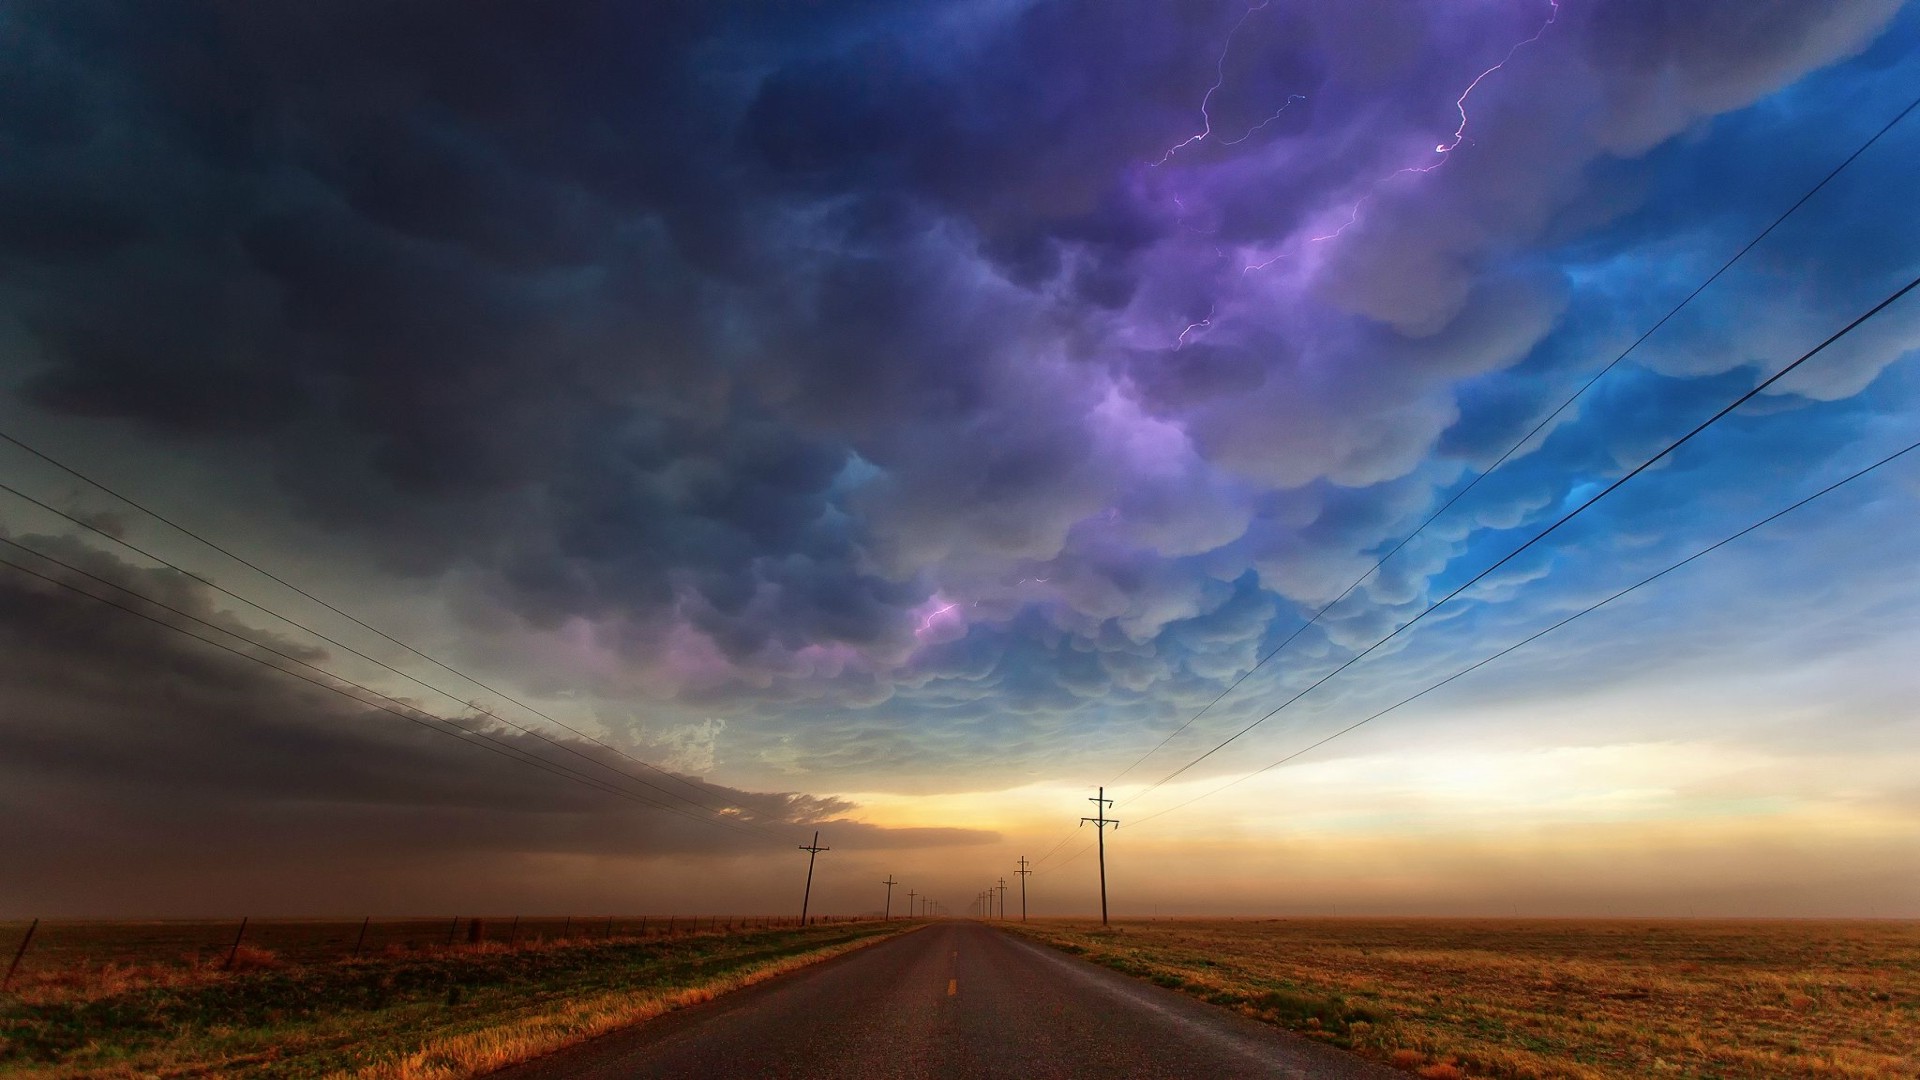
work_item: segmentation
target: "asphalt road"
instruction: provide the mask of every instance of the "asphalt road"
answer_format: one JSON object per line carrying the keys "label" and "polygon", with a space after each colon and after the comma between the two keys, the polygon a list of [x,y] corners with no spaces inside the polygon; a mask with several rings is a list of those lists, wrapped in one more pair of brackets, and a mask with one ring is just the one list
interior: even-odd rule
{"label": "asphalt road", "polygon": [[616,1078],[845,1078],[1099,1078],[1103,1080],[1286,1078],[1293,1080],[1404,1080],[1405,1075],[972,922],[940,923],[495,1075],[506,1080],[609,1080]]}

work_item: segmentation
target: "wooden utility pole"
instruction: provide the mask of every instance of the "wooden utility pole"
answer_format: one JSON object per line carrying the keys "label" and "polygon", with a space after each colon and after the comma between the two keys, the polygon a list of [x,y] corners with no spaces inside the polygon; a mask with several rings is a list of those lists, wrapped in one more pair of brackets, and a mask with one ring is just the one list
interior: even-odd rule
{"label": "wooden utility pole", "polygon": [[807,915],[810,897],[811,878],[813,874],[814,862],[819,852],[831,849],[818,844],[819,834],[816,830],[811,845],[799,845],[799,850],[809,851],[809,864],[805,891],[803,895],[803,906],[801,918],[801,928],[807,926]]}
{"label": "wooden utility pole", "polygon": [[1114,801],[1104,798],[1104,786],[1098,789],[1098,796],[1089,800],[1096,802],[1097,814],[1093,817],[1081,817],[1081,824],[1094,823],[1098,832],[1099,870],[1103,927],[1108,926],[1108,908],[1104,856],[1104,829],[1109,826],[1118,827],[1119,821],[1106,817],[1106,810]]}
{"label": "wooden utility pole", "polygon": [[881,883],[887,886],[886,900],[886,904],[883,910],[883,921],[890,921],[890,906],[891,888],[899,882],[893,880],[891,873],[888,878]]}
{"label": "wooden utility pole", "polygon": [[918,894],[916,890],[910,889],[908,893],[909,903],[909,909],[908,918],[916,917],[919,913],[915,905],[915,898]]}
{"label": "wooden utility pole", "polygon": [[1003,922],[1006,918],[1005,899],[1005,893],[1007,886],[1003,876],[998,879],[999,905],[999,917]]}
{"label": "wooden utility pole", "polygon": [[0,991],[4,991],[9,986],[14,975],[18,968],[37,929],[38,918],[34,918],[25,932],[3,980],[0,980]]}
{"label": "wooden utility pole", "polygon": [[1032,873],[1029,867],[1029,860],[1023,855],[1018,860],[1019,869],[1015,871],[1019,877],[1021,889],[1021,900],[1022,922],[1027,921],[1026,887],[1026,876]]}

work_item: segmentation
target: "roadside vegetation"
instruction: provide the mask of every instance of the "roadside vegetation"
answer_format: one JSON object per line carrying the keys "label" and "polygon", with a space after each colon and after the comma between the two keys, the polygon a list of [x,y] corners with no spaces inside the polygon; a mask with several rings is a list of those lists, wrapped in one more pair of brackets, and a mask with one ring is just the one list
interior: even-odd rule
{"label": "roadside vegetation", "polygon": [[266,1077],[347,1077],[371,1080],[449,1080],[494,1070],[890,937],[916,924],[867,921],[796,928],[719,930],[676,936],[551,941],[489,942],[427,949],[389,948],[362,958],[298,964],[260,947],[241,946],[228,970],[224,954],[197,962],[85,965],[37,972],[0,999],[0,1077],[117,1077],[230,1074]]}
{"label": "roadside vegetation", "polygon": [[1127,922],[1105,931],[1093,922],[1043,921],[1008,928],[1090,960],[1380,1060],[1429,1080],[1494,1077],[1516,1080],[1643,1080],[1649,1078],[1880,1080],[1920,1078],[1920,922],[1265,919]]}

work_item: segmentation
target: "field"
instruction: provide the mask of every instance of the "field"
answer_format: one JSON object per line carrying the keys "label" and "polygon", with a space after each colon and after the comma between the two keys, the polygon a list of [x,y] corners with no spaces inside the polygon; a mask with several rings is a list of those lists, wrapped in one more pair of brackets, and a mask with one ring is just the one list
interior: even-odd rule
{"label": "field", "polygon": [[[9,993],[0,998],[0,1077],[46,1077],[238,1074],[267,1077],[364,1077],[373,1080],[420,1080],[473,1076],[879,940],[913,925],[900,921],[767,926],[767,920],[704,920],[693,930],[684,918],[666,922],[600,919],[519,923],[416,920],[372,924],[360,941],[361,922],[289,922],[252,926],[237,951],[238,923],[69,923],[42,927]],[[26,926],[13,924],[4,942],[15,945]]]}
{"label": "field", "polygon": [[1432,1080],[1485,1076],[1535,1080],[1622,1080],[1661,1077],[1737,1080],[1920,1078],[1920,922],[1269,919],[1127,922],[1105,931],[1092,922],[1043,921],[1012,929],[1102,964],[1349,1048]]}

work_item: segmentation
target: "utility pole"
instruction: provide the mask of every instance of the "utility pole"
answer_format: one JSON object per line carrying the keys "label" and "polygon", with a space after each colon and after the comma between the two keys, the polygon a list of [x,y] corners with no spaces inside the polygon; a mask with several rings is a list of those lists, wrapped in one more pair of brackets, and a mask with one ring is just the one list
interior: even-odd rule
{"label": "utility pole", "polygon": [[813,874],[814,862],[819,852],[831,849],[818,845],[819,833],[815,831],[811,845],[799,845],[799,850],[809,851],[809,865],[806,882],[806,888],[803,894],[803,905],[801,921],[802,929],[807,925],[807,914],[810,898],[811,878]]}
{"label": "utility pole", "polygon": [[1098,789],[1098,794],[1095,798],[1087,800],[1096,802],[1097,812],[1096,817],[1081,817],[1081,824],[1094,823],[1098,832],[1099,860],[1099,870],[1103,927],[1108,926],[1108,909],[1104,857],[1104,829],[1110,825],[1117,828],[1119,822],[1106,816],[1107,809],[1114,801],[1104,798],[1104,786]]}
{"label": "utility pole", "polygon": [[1021,900],[1022,922],[1027,921],[1026,887],[1026,877],[1033,872],[1029,868],[1029,861],[1023,854],[1018,861],[1019,869],[1015,871],[1019,877],[1021,889]]}
{"label": "utility pole", "polygon": [[883,921],[890,921],[890,906],[891,888],[897,883],[890,874],[888,879],[881,883],[887,886],[886,901],[886,905],[883,911]]}
{"label": "utility pole", "polygon": [[918,894],[916,890],[909,890],[908,895],[909,900],[908,917],[913,918],[919,913],[915,905],[915,898]]}
{"label": "utility pole", "polygon": [[1006,883],[1004,877],[998,878],[999,904],[999,918],[1004,922],[1006,917],[1005,900]]}

